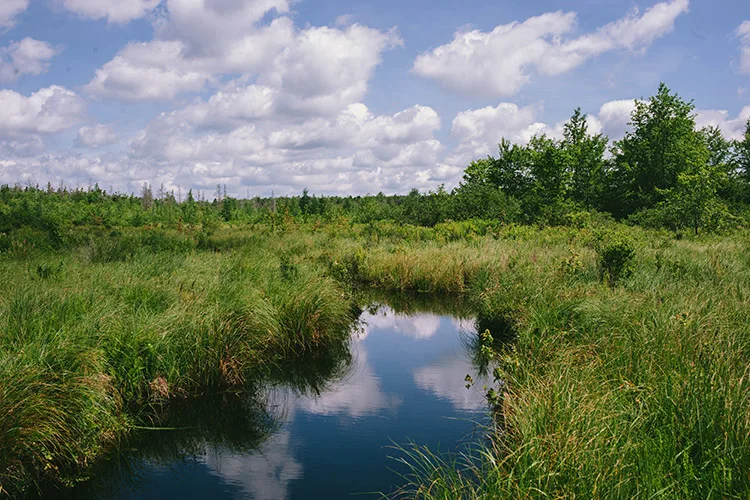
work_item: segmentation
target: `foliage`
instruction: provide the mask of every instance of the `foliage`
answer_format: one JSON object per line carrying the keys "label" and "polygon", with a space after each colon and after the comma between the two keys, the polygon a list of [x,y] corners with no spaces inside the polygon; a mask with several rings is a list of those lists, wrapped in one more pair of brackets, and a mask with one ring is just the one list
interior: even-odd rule
{"label": "foliage", "polygon": [[635,269],[635,247],[631,238],[619,231],[611,231],[599,235],[595,243],[595,247],[597,254],[597,264],[600,280],[613,286],[622,280],[631,277]]}

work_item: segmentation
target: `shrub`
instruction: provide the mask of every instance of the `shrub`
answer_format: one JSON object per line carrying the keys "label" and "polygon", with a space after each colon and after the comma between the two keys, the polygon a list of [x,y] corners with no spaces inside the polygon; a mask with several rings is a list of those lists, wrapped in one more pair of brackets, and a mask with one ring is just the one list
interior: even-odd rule
{"label": "shrub", "polygon": [[635,259],[635,247],[631,238],[619,232],[611,232],[599,236],[596,242],[595,247],[597,254],[597,262],[600,280],[613,286],[623,279],[630,277],[633,273],[635,269],[634,261]]}

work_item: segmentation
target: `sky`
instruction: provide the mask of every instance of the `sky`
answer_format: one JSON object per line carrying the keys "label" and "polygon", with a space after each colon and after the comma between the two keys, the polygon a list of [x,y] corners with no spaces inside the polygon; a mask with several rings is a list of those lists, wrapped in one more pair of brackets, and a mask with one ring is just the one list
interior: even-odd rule
{"label": "sky", "polygon": [[229,194],[238,197],[300,194],[305,187],[314,195],[388,193],[455,187],[469,161],[495,153],[502,137],[522,144],[538,133],[559,137],[562,125],[578,105],[588,114],[590,129],[617,141],[625,132],[634,101],[654,94],[661,81],[696,105],[696,124],[719,126],[727,137],[740,137],[750,116],[750,3],[746,0],[534,0],[377,0],[0,0],[0,183],[87,187],[97,182],[102,189],[137,193],[145,182],[169,190],[215,192],[217,184],[226,185]]}

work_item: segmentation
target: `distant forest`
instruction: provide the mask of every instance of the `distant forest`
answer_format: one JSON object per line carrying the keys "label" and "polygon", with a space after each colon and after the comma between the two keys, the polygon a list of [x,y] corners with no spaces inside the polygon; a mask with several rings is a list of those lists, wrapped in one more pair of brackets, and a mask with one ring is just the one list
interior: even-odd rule
{"label": "distant forest", "polygon": [[595,218],[611,218],[644,226],[691,232],[718,231],[747,226],[750,221],[750,120],[741,139],[728,140],[717,127],[696,128],[693,101],[686,101],[662,83],[655,96],[636,102],[625,137],[610,144],[607,136],[590,133],[586,115],[577,108],[564,126],[561,140],[539,134],[523,145],[502,140],[496,155],[474,161],[466,167],[461,184],[449,192],[442,187],[424,194],[414,189],[407,195],[312,196],[305,190],[300,196],[242,199],[228,197],[220,185],[209,202],[191,192],[177,194],[145,185],[139,195],[108,193],[95,185],[85,189],[48,186],[1,186],[0,191],[0,234],[26,227],[49,231],[52,236],[64,227],[89,225],[111,227],[154,225],[210,225],[220,223],[271,223],[285,217],[303,221],[330,221],[345,218],[354,223],[381,221],[429,226],[443,222],[475,219],[521,224],[578,225]]}

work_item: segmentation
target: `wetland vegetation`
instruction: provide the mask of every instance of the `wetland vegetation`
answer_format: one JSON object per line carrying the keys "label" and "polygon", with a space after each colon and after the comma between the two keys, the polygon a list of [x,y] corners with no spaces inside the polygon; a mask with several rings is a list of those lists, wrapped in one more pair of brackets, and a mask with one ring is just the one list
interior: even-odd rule
{"label": "wetland vegetation", "polygon": [[[560,142],[541,136],[526,146],[500,144],[500,156],[469,165],[463,184],[451,192],[342,198],[303,196],[277,199],[235,200],[219,191],[211,203],[190,193],[185,200],[145,187],[141,196],[109,194],[94,186],[86,190],[3,186],[0,198],[0,492],[14,496],[48,486],[69,487],[89,477],[97,462],[140,427],[181,427],[179,406],[223,395],[221,404],[240,405],[256,385],[282,378],[302,391],[320,391],[350,361],[349,336],[372,291],[416,294],[446,304],[459,300],[477,316],[478,334],[471,342],[477,365],[485,364],[494,380],[486,395],[496,421],[468,452],[446,456],[418,444],[393,453],[411,469],[399,494],[411,498],[746,498],[750,487],[750,238],[748,231],[750,125],[744,141],[727,141],[714,129],[696,130],[691,106],[663,86],[655,97],[637,104],[630,133],[605,156],[606,138],[588,134],[585,118],[576,112]],[[404,299],[394,309],[418,308],[417,301]],[[263,439],[263,434],[247,432],[248,447]],[[264,418],[262,408],[248,408],[247,418]],[[242,422],[213,429],[218,432],[242,429]]]}

